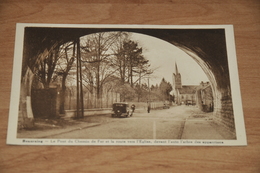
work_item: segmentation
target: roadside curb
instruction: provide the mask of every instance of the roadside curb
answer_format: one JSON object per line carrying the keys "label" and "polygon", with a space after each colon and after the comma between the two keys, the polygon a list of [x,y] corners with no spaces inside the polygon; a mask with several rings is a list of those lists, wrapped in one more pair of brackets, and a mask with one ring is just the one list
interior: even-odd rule
{"label": "roadside curb", "polygon": [[86,126],[80,127],[78,127],[73,129],[67,130],[59,133],[51,134],[53,135],[42,136],[38,138],[46,138],[54,136],[68,133],[79,130],[86,129],[90,127],[93,127],[101,125],[100,123],[92,123]]}
{"label": "roadside curb", "polygon": [[44,131],[29,131],[23,132],[19,134],[18,132],[17,137],[18,138],[47,138],[52,137],[58,135],[64,134],[79,130],[84,129],[91,127],[93,127],[101,125],[101,123],[87,123],[87,125],[79,125],[84,123],[81,123],[77,125],[74,125],[74,127],[72,127],[61,129],[53,129],[47,130],[43,132]]}
{"label": "roadside curb", "polygon": [[211,120],[207,118],[192,118],[190,117],[186,119],[181,139],[218,139],[222,140],[226,138],[221,134],[220,134],[216,128],[217,127],[213,127],[211,124],[213,120]]}

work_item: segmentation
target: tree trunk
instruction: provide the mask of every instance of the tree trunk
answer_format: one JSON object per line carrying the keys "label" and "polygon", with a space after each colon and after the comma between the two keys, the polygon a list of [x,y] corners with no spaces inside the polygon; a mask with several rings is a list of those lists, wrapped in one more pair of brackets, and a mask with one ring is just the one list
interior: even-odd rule
{"label": "tree trunk", "polygon": [[62,85],[60,93],[60,114],[65,114],[65,100],[66,86],[65,81],[66,83],[66,76],[68,75],[64,75],[62,81]]}

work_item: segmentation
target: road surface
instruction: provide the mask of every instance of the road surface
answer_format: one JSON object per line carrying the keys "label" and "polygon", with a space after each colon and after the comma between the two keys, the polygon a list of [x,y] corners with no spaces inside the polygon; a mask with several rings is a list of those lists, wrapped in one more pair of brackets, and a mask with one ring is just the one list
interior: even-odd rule
{"label": "road surface", "polygon": [[186,119],[190,116],[195,114],[198,110],[193,106],[177,106],[173,107],[169,107],[171,109],[153,110],[149,113],[145,112],[141,112],[136,111],[132,117],[128,118],[112,118],[111,115],[90,117],[85,118],[87,122],[93,122],[100,123],[100,125],[63,134],[52,136],[52,138],[67,139],[181,139]]}

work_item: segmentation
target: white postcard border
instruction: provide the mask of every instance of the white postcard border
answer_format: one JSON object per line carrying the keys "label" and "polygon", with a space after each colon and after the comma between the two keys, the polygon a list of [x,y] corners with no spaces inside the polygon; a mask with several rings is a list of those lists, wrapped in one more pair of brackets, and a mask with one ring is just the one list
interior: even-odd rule
{"label": "white postcard border", "polygon": [[[8,127],[7,144],[16,145],[58,145],[63,146],[68,145],[91,146],[167,146],[245,146],[247,145],[243,111],[242,106],[237,63],[234,35],[234,30],[232,25],[101,25],[97,24],[93,25],[85,24],[44,24],[22,23],[18,23],[16,30],[15,45],[12,80],[11,97],[9,115]],[[24,29],[26,27],[47,27],[70,28],[132,28],[145,29],[145,28],[162,29],[219,29],[217,28],[225,29],[229,71],[232,96],[235,119],[235,126],[237,139],[233,140],[179,140],[171,139],[173,140],[164,139],[157,140],[149,139],[47,139],[17,138],[17,130],[19,107],[21,72],[23,51]]]}

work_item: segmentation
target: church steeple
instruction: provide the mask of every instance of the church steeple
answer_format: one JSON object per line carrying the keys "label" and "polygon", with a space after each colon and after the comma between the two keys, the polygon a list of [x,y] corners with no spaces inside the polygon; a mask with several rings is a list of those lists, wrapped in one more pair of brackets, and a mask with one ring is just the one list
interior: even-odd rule
{"label": "church steeple", "polygon": [[175,73],[176,75],[179,74],[178,69],[176,62],[175,63]]}
{"label": "church steeple", "polygon": [[181,75],[178,70],[177,64],[175,61],[175,75],[174,73],[175,79],[175,89],[177,89],[182,88]]}

